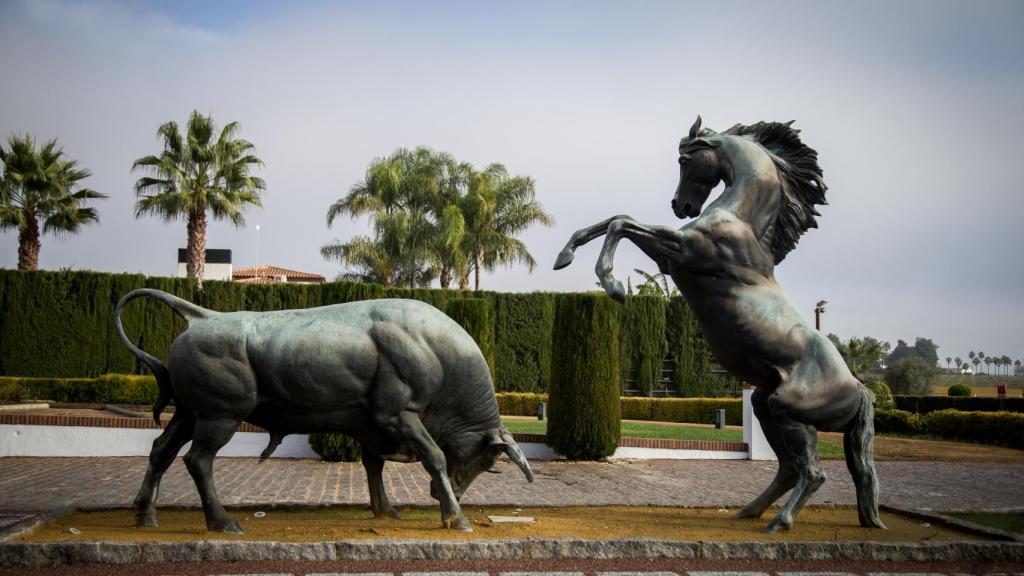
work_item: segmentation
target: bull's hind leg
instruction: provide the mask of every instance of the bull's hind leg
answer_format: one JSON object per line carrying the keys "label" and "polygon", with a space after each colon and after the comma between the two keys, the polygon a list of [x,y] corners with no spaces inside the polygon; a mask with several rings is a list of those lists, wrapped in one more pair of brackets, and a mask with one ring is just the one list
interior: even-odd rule
{"label": "bull's hind leg", "polygon": [[221,419],[197,419],[192,446],[184,457],[186,465],[196,484],[202,502],[208,530],[213,531],[242,534],[244,531],[236,520],[228,515],[220,502],[215,489],[212,471],[213,457],[230,440],[241,421],[228,418]]}
{"label": "bull's hind leg", "polygon": [[159,525],[155,505],[158,495],[160,482],[163,474],[173,462],[179,451],[192,437],[194,424],[194,420],[190,413],[184,410],[177,410],[164,430],[154,441],[149,460],[148,468],[144,479],[134,503],[136,510],[136,526],[141,527],[149,526],[154,527]]}
{"label": "bull's hind leg", "polygon": [[371,507],[375,517],[389,516],[397,519],[401,516],[390,504],[384,487],[382,473],[385,461],[380,456],[371,453],[364,447],[362,453],[362,461],[367,477]]}
{"label": "bull's hind leg", "polygon": [[784,494],[796,485],[798,478],[797,469],[793,458],[789,453],[781,432],[771,413],[767,402],[772,391],[764,388],[757,388],[752,395],[752,407],[766,438],[778,458],[778,469],[774,479],[764,492],[748,504],[736,514],[736,518],[759,518],[765,511],[769,507]]}

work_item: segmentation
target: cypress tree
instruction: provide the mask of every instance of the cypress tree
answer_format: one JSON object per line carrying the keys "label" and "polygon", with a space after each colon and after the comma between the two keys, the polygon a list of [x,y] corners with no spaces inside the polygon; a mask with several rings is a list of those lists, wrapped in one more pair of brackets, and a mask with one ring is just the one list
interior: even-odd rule
{"label": "cypress tree", "polygon": [[605,295],[582,294],[565,294],[557,298],[554,325],[552,364],[552,375],[549,396],[549,418],[547,442],[556,451],[570,459],[595,460],[607,457],[614,453],[620,438],[619,361],[619,314],[618,305]]}

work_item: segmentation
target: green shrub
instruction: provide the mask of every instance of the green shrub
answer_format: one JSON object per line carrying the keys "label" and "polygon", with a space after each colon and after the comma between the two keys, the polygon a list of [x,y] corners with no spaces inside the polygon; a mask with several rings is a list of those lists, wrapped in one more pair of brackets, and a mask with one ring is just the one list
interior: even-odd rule
{"label": "green shrub", "polygon": [[890,388],[884,381],[878,380],[872,380],[863,385],[873,394],[873,405],[876,410],[890,410],[895,408],[895,403]]}
{"label": "green shrub", "polygon": [[892,391],[896,394],[923,395],[930,393],[937,371],[935,367],[930,365],[924,360],[916,356],[901,358],[887,367],[885,373],[885,380]]}
{"label": "green shrub", "polygon": [[1006,446],[1018,449],[1024,449],[1024,414],[1008,412],[963,412],[955,410],[943,410],[930,413],[922,417],[922,429],[924,433],[947,439]]}
{"label": "green shrub", "polygon": [[333,462],[355,462],[361,460],[361,445],[349,436],[338,433],[314,433],[309,435],[309,445],[323,460]]}
{"label": "green shrub", "polygon": [[922,425],[920,416],[914,413],[901,410],[883,410],[881,409],[874,412],[875,418],[875,432],[879,434],[888,434],[911,435],[921,433],[921,427]]}
{"label": "green shrub", "polygon": [[620,433],[619,368],[616,346],[619,338],[618,305],[607,296],[588,294],[566,294],[559,297],[556,304],[553,341],[552,376],[549,397],[549,418],[547,442],[554,450],[570,459],[581,460],[596,460],[612,455],[619,444]]}
{"label": "green shrub", "polygon": [[487,362],[493,381],[495,381],[495,373],[494,350],[495,345],[494,324],[491,305],[487,300],[476,298],[464,298],[448,301],[446,314],[457,322],[473,339],[477,344]]}
{"label": "green shrub", "polygon": [[958,383],[950,386],[947,391],[948,396],[953,397],[971,397],[973,394],[971,387],[965,384]]}

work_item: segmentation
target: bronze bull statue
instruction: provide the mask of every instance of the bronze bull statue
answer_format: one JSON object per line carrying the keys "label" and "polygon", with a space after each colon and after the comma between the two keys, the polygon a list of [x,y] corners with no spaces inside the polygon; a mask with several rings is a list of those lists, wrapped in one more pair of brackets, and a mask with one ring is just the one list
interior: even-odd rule
{"label": "bronze bull statue", "polygon": [[[338,431],[360,442],[374,516],[398,516],[388,501],[381,476],[385,460],[408,462],[420,460],[431,477],[431,495],[439,501],[444,527],[472,531],[457,502],[479,473],[492,468],[500,454],[506,454],[532,482],[533,474],[519,447],[501,423],[488,366],[476,343],[457,323],[432,306],[415,300],[383,299],[298,310],[220,313],[208,310],[156,289],[137,289],[123,296],[115,309],[115,324],[120,340],[154,372],[160,392],[153,411],[155,420],[173,398],[177,410],[152,447],[147,473],[135,501],[138,526],[158,526],[155,503],[161,477],[186,442],[193,442],[183,459],[198,488],[209,530],[242,534],[241,525],[226,513],[217,496],[212,475],[213,458],[244,420],[267,430],[272,438],[262,457],[267,458],[286,434]],[[172,342],[167,366],[129,341],[119,320],[124,304],[143,295],[164,302],[188,322],[188,328]]]}

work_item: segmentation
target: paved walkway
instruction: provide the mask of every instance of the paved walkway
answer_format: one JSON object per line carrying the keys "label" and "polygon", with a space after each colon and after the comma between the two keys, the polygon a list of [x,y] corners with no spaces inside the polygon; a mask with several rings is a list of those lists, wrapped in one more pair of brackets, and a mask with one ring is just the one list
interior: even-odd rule
{"label": "paved walkway", "polygon": [[[516,466],[503,461],[496,466],[500,474],[482,474],[463,497],[463,504],[536,506],[609,505],[743,506],[769,484],[776,467],[775,462],[646,460],[603,463],[531,462],[537,481],[529,485]],[[0,457],[0,512],[49,510],[67,505],[83,507],[130,506],[144,474],[148,459],[140,457],[104,458],[42,458]],[[1024,464],[1003,464],[932,462],[878,462],[882,502],[903,507],[941,511],[972,510],[1024,510]],[[225,505],[290,504],[366,504],[369,500],[362,464],[275,459],[259,464],[255,458],[222,458],[215,461],[215,482]],[[420,464],[388,464],[384,469],[389,496],[394,504],[436,504],[429,496],[429,478]],[[843,462],[827,461],[822,463],[829,479],[809,503],[855,505],[855,492]],[[195,486],[179,458],[163,478],[158,505],[200,505]]]}

